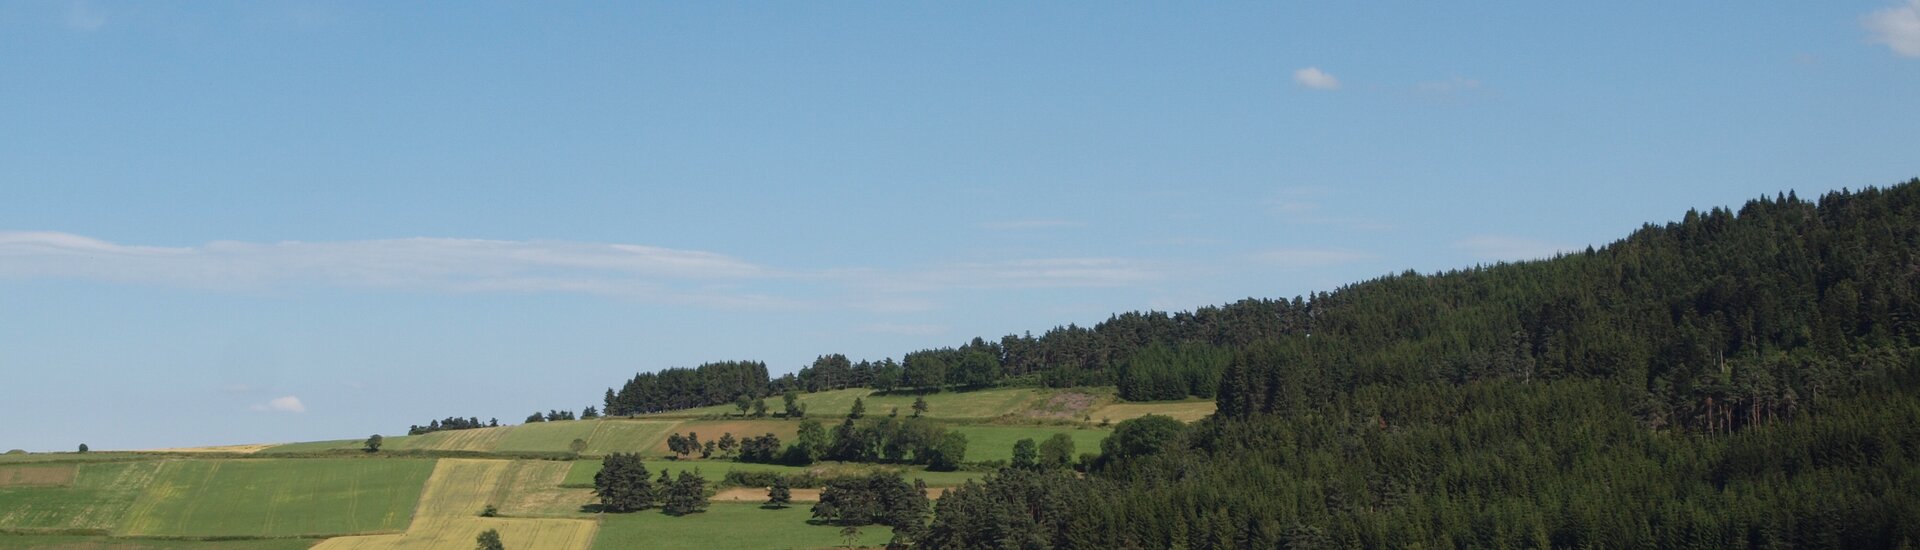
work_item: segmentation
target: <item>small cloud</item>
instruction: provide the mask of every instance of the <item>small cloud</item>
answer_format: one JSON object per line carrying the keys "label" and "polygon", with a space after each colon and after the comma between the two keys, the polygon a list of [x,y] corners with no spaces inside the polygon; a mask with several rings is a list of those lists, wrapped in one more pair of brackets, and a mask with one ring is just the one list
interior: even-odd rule
{"label": "small cloud", "polygon": [[1558,244],[1527,238],[1497,235],[1478,235],[1453,243],[1454,248],[1466,251],[1481,259],[1503,261],[1515,261],[1548,258],[1560,253],[1575,250],[1573,246]]}
{"label": "small cloud", "polygon": [[1312,89],[1321,90],[1338,90],[1341,85],[1340,81],[1334,76],[1315,67],[1307,67],[1295,71],[1292,76],[1296,84]]}
{"label": "small cloud", "polygon": [[1025,230],[1075,227],[1084,226],[1083,222],[1064,220],[1038,219],[1036,220],[1014,220],[994,221],[981,223],[980,227],[992,230]]}
{"label": "small cloud", "polygon": [[277,398],[263,404],[254,404],[250,409],[257,412],[278,412],[301,413],[306,412],[306,407],[298,397],[289,395]]}
{"label": "small cloud", "polygon": [[1372,254],[1359,251],[1340,249],[1290,248],[1282,248],[1257,252],[1250,256],[1257,261],[1277,267],[1289,269],[1319,268],[1361,261],[1373,258]]}
{"label": "small cloud", "polygon": [[1478,80],[1455,76],[1449,79],[1428,81],[1417,83],[1414,88],[1417,93],[1429,95],[1450,95],[1468,93],[1481,89],[1482,83]]}
{"label": "small cloud", "polygon": [[1888,8],[1873,12],[1863,18],[1863,24],[1872,34],[1872,40],[1877,43],[1885,44],[1897,54],[1906,57],[1920,57],[1920,0],[1908,0],[1905,5]]}
{"label": "small cloud", "polygon": [[88,2],[77,0],[66,3],[64,18],[65,25],[72,30],[90,32],[101,28],[107,23],[107,14],[95,8]]}
{"label": "small cloud", "polygon": [[924,324],[878,323],[872,323],[860,326],[858,331],[870,333],[904,335],[927,336],[943,334],[948,332],[948,327],[942,325]]}

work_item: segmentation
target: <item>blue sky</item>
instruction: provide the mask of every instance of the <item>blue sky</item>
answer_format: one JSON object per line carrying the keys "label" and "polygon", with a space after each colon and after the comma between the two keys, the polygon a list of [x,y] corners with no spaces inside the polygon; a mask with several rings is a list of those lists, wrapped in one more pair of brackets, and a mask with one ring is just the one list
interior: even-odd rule
{"label": "blue sky", "polygon": [[873,358],[1146,309],[1181,310],[1248,297],[1289,297],[1406,269],[1427,271],[1536,257],[1613,240],[1648,222],[1790,189],[1805,196],[1920,177],[1920,0],[1768,4],[1492,2],[1244,3],[548,3],[0,2],[0,404],[17,420],[0,433],[0,448],[114,449],[361,437],[451,415],[518,420],[533,410],[583,407],[634,372],[725,359],[758,359],[785,373],[826,352]]}

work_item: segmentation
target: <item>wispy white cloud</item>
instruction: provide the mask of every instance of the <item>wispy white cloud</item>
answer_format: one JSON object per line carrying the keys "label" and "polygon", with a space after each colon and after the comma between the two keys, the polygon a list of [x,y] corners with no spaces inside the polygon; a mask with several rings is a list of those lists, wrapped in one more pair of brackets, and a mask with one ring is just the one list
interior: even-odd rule
{"label": "wispy white cloud", "polygon": [[1340,80],[1334,76],[1316,67],[1307,67],[1294,71],[1293,78],[1295,83],[1304,87],[1317,90],[1338,90],[1341,86]]}
{"label": "wispy white cloud", "polygon": [[304,413],[307,409],[303,402],[296,396],[288,395],[271,400],[265,403],[252,405],[250,409],[257,412],[273,412]]}
{"label": "wispy white cloud", "polygon": [[1257,262],[1271,266],[1289,269],[1302,269],[1327,267],[1374,259],[1374,254],[1354,250],[1325,248],[1276,248],[1257,252],[1250,255]]}
{"label": "wispy white cloud", "polygon": [[872,323],[860,326],[858,330],[862,332],[885,334],[925,336],[938,335],[947,333],[950,329],[945,325],[925,324],[887,323]]}
{"label": "wispy white cloud", "polygon": [[1864,17],[1862,22],[1872,35],[1872,41],[1886,45],[1898,55],[1909,57],[1920,57],[1920,0],[1908,0],[1905,4],[1876,11]]}
{"label": "wispy white cloud", "polygon": [[1480,259],[1502,261],[1514,261],[1547,258],[1559,253],[1575,250],[1575,246],[1559,244],[1530,238],[1500,235],[1476,235],[1453,243],[1454,248],[1465,251]]}
{"label": "wispy white cloud", "polygon": [[[429,238],[325,242],[258,243],[219,241],[193,247],[164,247],[125,245],[73,234],[54,232],[0,232],[0,277],[29,278],[44,277],[73,278],[211,288],[250,288],[292,283],[468,292],[570,292],[646,296],[700,297],[702,287],[685,284],[779,276],[771,270],[724,254],[629,244]],[[726,299],[746,302],[763,301],[753,296],[733,296]]]}
{"label": "wispy white cloud", "polygon": [[899,292],[920,292],[961,289],[1089,288],[1130,286],[1162,279],[1165,274],[1152,263],[1116,258],[1045,258],[1003,261],[955,263],[905,273],[880,275],[868,280],[867,284],[879,290]]}
{"label": "wispy white cloud", "polygon": [[1083,222],[1067,220],[1047,219],[1032,219],[1030,220],[1009,220],[984,222],[979,225],[983,228],[993,230],[1023,230],[1046,229],[1075,227],[1084,226]]}

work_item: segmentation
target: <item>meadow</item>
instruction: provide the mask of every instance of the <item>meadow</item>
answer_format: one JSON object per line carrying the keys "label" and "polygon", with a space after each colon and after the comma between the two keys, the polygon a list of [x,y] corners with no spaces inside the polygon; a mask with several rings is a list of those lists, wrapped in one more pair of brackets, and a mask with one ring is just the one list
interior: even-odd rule
{"label": "meadow", "polygon": [[0,529],[31,531],[95,531],[104,533],[120,525],[129,508],[160,469],[159,461],[88,463],[76,465],[73,482],[63,486],[0,487]]}
{"label": "meadow", "polygon": [[1058,434],[1066,434],[1073,438],[1075,445],[1073,457],[1077,458],[1079,453],[1098,452],[1102,440],[1112,432],[1108,429],[1090,428],[1067,426],[1012,426],[990,425],[962,425],[948,427],[949,430],[964,435],[968,442],[965,455],[967,461],[1011,460],[1013,447],[1021,439],[1032,439],[1037,445]]}
{"label": "meadow", "polygon": [[[866,387],[800,394],[797,401],[805,407],[808,416],[818,418],[838,418],[847,415],[856,399],[862,399],[868,415],[877,416],[887,414],[896,407],[902,416],[911,415],[915,398],[924,398],[930,407],[925,417],[940,419],[984,419],[1019,413],[1031,407],[1039,398],[1039,390],[1027,388],[1012,388],[969,391],[946,391],[921,394],[901,393],[880,393]],[[740,411],[732,405],[720,405],[652,414],[642,417],[674,418],[738,416]],[[782,411],[784,406],[781,396],[767,397],[769,411],[776,413]]]}
{"label": "meadow", "polygon": [[[839,547],[845,544],[838,526],[810,524],[811,514],[808,506],[802,505],[779,509],[768,509],[756,504],[713,503],[706,512],[674,517],[653,511],[625,514],[610,514],[603,517],[598,536],[591,547],[597,550],[622,550],[638,548],[665,550],[722,548],[742,550]],[[854,541],[858,547],[882,547],[891,536],[891,528],[879,525],[860,526],[860,534]]]}
{"label": "meadow", "polygon": [[259,537],[339,535],[372,532],[397,532],[408,526],[426,480],[435,467],[433,461],[409,459],[341,459],[178,460],[159,463],[159,472],[134,505],[130,515],[116,534],[154,536],[254,536]]}

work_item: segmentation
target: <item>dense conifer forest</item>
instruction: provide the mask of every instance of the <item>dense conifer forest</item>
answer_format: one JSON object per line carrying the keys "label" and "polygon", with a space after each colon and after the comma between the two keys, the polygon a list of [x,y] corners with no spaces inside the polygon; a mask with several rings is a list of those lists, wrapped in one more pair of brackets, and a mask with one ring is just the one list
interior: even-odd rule
{"label": "dense conifer forest", "polygon": [[1831,193],[1814,203],[1786,195],[1752,201],[1737,211],[1688,212],[1680,222],[1646,227],[1609,246],[1544,260],[1426,275],[1410,273],[1359,283],[1297,303],[1241,303],[1221,311],[1257,309],[1274,313],[1267,338],[1236,342],[1218,388],[1219,414],[1190,427],[1148,418],[1122,423],[1087,475],[1008,471],[946,494],[923,542],[940,548],[1269,548],[1446,546],[1617,547],[1893,547],[1920,540],[1920,342],[1920,179],[1890,188]]}

